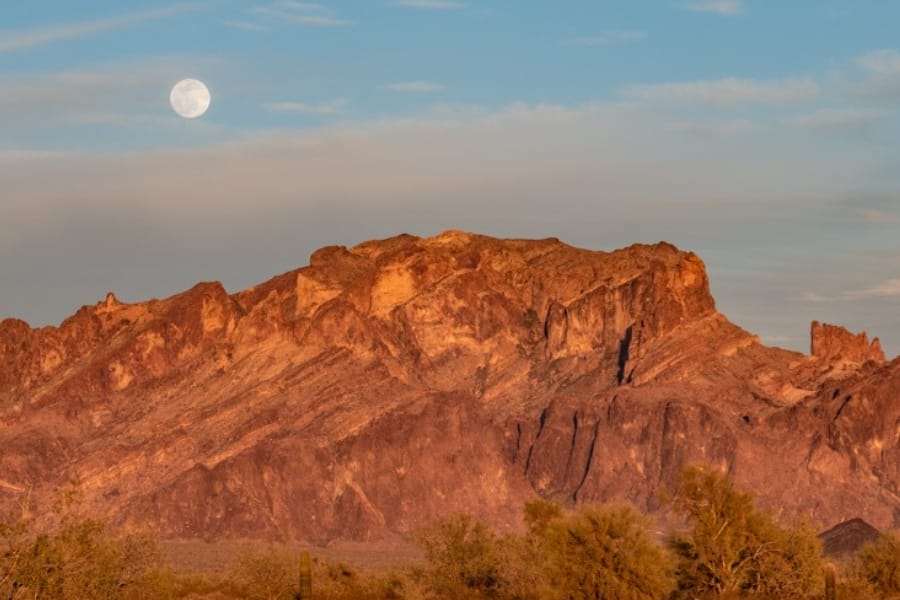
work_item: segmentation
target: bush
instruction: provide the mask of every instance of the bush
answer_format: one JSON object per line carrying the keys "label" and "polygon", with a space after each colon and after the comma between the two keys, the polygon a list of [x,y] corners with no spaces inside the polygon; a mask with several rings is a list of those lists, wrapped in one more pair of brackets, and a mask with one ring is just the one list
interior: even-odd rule
{"label": "bush", "polygon": [[139,535],[109,537],[103,522],[93,519],[67,516],[56,533],[35,534],[32,530],[32,523],[25,519],[7,519],[0,526],[3,548],[0,554],[0,595],[9,598],[43,598],[60,600],[94,598],[126,598],[131,599],[154,598],[168,598],[173,596],[172,580],[164,566],[158,547],[152,538]]}
{"label": "bush", "polygon": [[[215,591],[227,597],[254,600],[293,600],[298,597],[300,558],[298,554],[274,548],[270,548],[263,552],[248,552],[241,555],[229,571],[221,585],[210,587],[207,592]],[[312,597],[318,600],[417,600],[423,597],[415,582],[408,576],[392,572],[376,577],[362,576],[349,566],[324,560],[314,557],[312,561]]]}
{"label": "bush", "polygon": [[544,597],[572,600],[603,598],[623,600],[654,600],[666,598],[675,587],[673,563],[668,554],[649,535],[648,522],[629,506],[600,507],[585,506],[572,515],[552,517],[531,532],[538,537],[539,545],[543,550],[547,579]]}
{"label": "bush", "polygon": [[679,596],[739,597],[747,594],[780,598],[803,598],[817,595],[822,586],[822,572],[821,545],[814,533],[807,526],[788,529],[779,527],[772,518],[754,508],[752,495],[737,489],[729,478],[721,473],[690,467],[682,473],[673,502],[675,509],[688,519],[689,531],[672,533],[669,544],[678,557]]}
{"label": "bush", "polygon": [[435,598],[487,598],[499,600],[523,600],[601,598],[628,600],[663,599],[674,587],[672,562],[665,550],[650,538],[645,520],[629,507],[584,507],[568,516],[559,505],[538,501],[526,505],[525,518],[529,533],[524,536],[511,534],[499,537],[485,525],[466,515],[460,515],[440,522],[419,534],[419,541],[425,551],[428,566],[423,573],[423,580],[429,593]]}
{"label": "bush", "polygon": [[299,561],[285,553],[270,548],[264,552],[247,552],[241,555],[231,569],[227,578],[228,587],[236,596],[250,600],[293,600],[297,592],[298,572]]}
{"label": "bush", "polygon": [[853,559],[851,566],[851,574],[854,579],[867,583],[882,596],[891,597],[900,596],[900,538],[894,531],[885,534],[877,541],[862,548]]}
{"label": "bush", "polygon": [[488,526],[466,514],[460,514],[440,521],[417,534],[417,542],[424,551],[428,566],[423,575],[426,588],[439,598],[500,598],[502,584],[498,538]]}

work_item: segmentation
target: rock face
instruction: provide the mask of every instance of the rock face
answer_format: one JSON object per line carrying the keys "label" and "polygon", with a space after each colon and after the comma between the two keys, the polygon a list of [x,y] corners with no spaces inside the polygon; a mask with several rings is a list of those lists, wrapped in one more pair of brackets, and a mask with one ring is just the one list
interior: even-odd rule
{"label": "rock face", "polygon": [[853,555],[866,545],[877,542],[882,534],[876,529],[861,519],[856,518],[840,523],[820,534],[819,538],[822,543],[825,556],[839,558]]}
{"label": "rock face", "polygon": [[465,509],[504,528],[519,525],[522,502],[538,495],[570,503],[627,500],[646,510],[656,510],[660,491],[688,463],[708,463],[726,469],[770,507],[825,527],[857,515],[883,529],[900,522],[900,455],[895,424],[900,422],[900,362],[885,363],[879,346],[841,329],[813,324],[813,356],[766,347],[716,311],[701,259],[667,244],[637,245],[608,253],[575,249],[556,240],[502,240],[452,231],[426,240],[406,235],[349,248],[328,246],[312,254],[309,265],[233,295],[217,283],[203,283],[172,298],[124,304],[111,294],[55,327],[36,329],[11,318],[0,325],[0,502],[10,507],[27,495],[46,508],[58,487],[77,480],[88,510],[109,515],[116,525],[149,525],[170,538],[279,537],[321,542],[336,538],[367,540],[407,533],[438,516]]}
{"label": "rock face", "polygon": [[811,325],[811,354],[815,357],[831,361],[840,361],[852,363],[863,363],[870,361],[880,365],[886,362],[885,357],[878,338],[874,338],[870,344],[865,332],[854,335],[842,327],[813,321]]}

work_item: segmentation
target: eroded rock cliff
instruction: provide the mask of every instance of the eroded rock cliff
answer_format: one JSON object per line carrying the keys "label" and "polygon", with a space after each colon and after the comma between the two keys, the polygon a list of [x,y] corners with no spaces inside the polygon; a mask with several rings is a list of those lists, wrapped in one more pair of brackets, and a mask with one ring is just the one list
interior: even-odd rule
{"label": "eroded rock cliff", "polygon": [[877,341],[813,323],[812,356],[765,346],[716,311],[702,260],[668,244],[638,245],[608,253],[576,249],[555,240],[502,240],[452,231],[425,240],[410,236],[318,250],[307,266],[232,295],[217,283],[204,283],[168,299],[126,305],[110,295],[54,327],[35,329],[12,318],[0,324],[0,500],[10,505],[28,494],[46,508],[58,486],[77,479],[88,509],[109,514],[114,523],[152,525],[168,538],[285,537],[321,542],[333,538],[370,539],[405,533],[447,512],[466,509],[501,526],[517,526],[523,500],[539,495],[571,503],[627,499],[644,509],[656,509],[660,491],[686,462],[719,464],[758,492],[762,503],[824,526],[858,515],[879,527],[892,527],[900,517],[897,430],[900,362],[886,363]]}

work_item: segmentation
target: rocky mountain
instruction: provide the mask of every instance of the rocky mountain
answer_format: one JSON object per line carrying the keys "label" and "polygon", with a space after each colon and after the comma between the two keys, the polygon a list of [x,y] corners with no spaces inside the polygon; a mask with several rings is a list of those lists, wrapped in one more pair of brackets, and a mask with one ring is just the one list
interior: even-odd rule
{"label": "rocky mountain", "polygon": [[0,502],[9,508],[29,497],[38,514],[48,514],[57,489],[75,480],[86,507],[121,526],[150,525],[169,538],[279,537],[321,542],[336,538],[370,540],[404,533],[452,511],[468,510],[500,527],[518,525],[523,501],[538,495],[570,503],[628,500],[644,510],[657,510],[659,493],[688,462],[720,466],[786,518],[803,516],[822,528],[857,516],[883,530],[900,522],[900,361],[887,362],[877,340],[813,322],[810,356],[767,346],[716,311],[702,260],[665,243],[601,252],[573,248],[557,240],[503,240],[451,231],[429,239],[410,236],[317,250],[306,266],[232,295],[217,283],[203,283],[171,298],[126,305],[111,294],[54,327],[35,329],[13,318],[0,322]]}

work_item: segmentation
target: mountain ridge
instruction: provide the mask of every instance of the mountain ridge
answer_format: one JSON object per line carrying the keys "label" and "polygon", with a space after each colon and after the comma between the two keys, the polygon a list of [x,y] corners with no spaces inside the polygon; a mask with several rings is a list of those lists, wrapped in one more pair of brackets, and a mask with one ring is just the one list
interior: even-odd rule
{"label": "mountain ridge", "polygon": [[404,235],[347,248],[335,245],[314,251],[307,265],[230,295],[219,282],[204,282],[169,298],[125,305],[110,292],[103,301],[82,308],[58,326],[33,329],[14,318],[0,322],[0,500],[10,506],[26,491],[46,505],[56,487],[77,479],[89,508],[107,512],[116,526],[150,526],[169,538],[283,537],[321,542],[338,538],[365,540],[406,533],[450,510],[468,510],[504,528],[517,526],[521,502],[538,495],[566,502],[629,501],[648,511],[659,509],[658,494],[686,463],[701,462],[725,468],[785,517],[804,516],[824,527],[856,516],[885,529],[900,519],[896,437],[891,400],[900,388],[900,361],[887,362],[878,342],[831,325],[811,324],[811,355],[767,346],[717,312],[702,260],[665,242],[602,252],[574,248],[556,240],[502,240],[450,230],[430,239]]}

